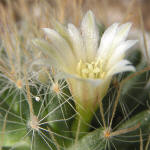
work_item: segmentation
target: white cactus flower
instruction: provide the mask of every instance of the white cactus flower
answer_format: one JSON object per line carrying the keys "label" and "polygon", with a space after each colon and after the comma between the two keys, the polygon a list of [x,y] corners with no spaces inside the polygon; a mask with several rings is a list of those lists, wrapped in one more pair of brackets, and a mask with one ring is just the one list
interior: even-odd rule
{"label": "white cactus flower", "polygon": [[119,23],[115,23],[108,28],[100,38],[99,30],[97,26],[94,14],[89,10],[84,17],[82,21],[80,31],[72,24],[68,24],[68,27],[66,28],[61,25],[57,23],[56,31],[52,29],[48,28],[43,28],[43,30],[47,36],[50,42],[38,39],[34,40],[35,45],[37,46],[49,56],[49,62],[58,68],[67,76],[67,80],[70,86],[71,91],[75,101],[78,112],[83,113],[79,106],[83,107],[87,111],[94,111],[98,105],[98,101],[102,99],[106,94],[111,80],[113,75],[123,72],[128,71],[135,71],[135,69],[128,60],[124,60],[125,53],[129,48],[133,46],[136,42],[135,40],[126,40],[129,31],[131,27],[131,23],[127,23],[120,25]]}

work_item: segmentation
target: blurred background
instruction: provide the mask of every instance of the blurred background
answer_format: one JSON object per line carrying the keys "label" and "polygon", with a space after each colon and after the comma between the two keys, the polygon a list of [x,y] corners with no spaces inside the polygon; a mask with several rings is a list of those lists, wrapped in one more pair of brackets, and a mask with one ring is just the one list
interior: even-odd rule
{"label": "blurred background", "polygon": [[[46,27],[55,28],[53,23],[55,19],[61,23],[65,25],[72,23],[79,27],[81,20],[83,16],[89,9],[93,11],[96,17],[98,23],[103,24],[106,28],[115,22],[125,23],[126,22],[132,22],[132,29],[129,34],[129,38],[136,39],[140,40],[136,46],[140,46],[146,57],[150,57],[150,37],[149,33],[150,29],[150,12],[149,14],[150,6],[150,0],[0,0],[0,39],[4,39],[3,40],[8,50],[11,47],[16,47],[13,36],[15,36],[15,40],[22,46],[21,51],[25,49],[27,54],[32,46],[31,41],[35,38],[39,38],[44,36],[41,30],[42,27]],[[36,51],[34,55],[38,54]]]}
{"label": "blurred background", "polygon": [[42,26],[49,25],[50,21],[51,21],[51,17],[55,17],[56,18],[62,23],[71,22],[77,25],[79,25],[81,19],[83,15],[86,11],[90,9],[93,11],[97,18],[97,20],[107,26],[113,23],[114,22],[124,22],[129,21],[133,22],[134,27],[139,28],[141,28],[141,19],[142,19],[144,26],[145,30],[148,31],[150,30],[150,12],[149,14],[150,6],[150,0],[0,0],[0,9],[1,13],[0,19],[2,19],[2,9],[5,9],[7,16],[10,12],[12,18],[13,14],[16,21],[24,20],[22,19],[27,19],[31,21],[36,21],[40,27]]}

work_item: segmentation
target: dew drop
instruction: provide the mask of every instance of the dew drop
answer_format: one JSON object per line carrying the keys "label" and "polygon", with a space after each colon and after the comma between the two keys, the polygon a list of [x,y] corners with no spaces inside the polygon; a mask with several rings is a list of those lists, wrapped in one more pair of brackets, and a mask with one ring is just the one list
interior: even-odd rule
{"label": "dew drop", "polygon": [[38,103],[40,101],[40,97],[36,96],[35,99]]}

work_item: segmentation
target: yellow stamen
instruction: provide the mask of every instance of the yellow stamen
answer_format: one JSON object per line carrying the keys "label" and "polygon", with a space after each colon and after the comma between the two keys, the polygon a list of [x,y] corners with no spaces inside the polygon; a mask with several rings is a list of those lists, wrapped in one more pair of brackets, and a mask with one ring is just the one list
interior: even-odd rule
{"label": "yellow stamen", "polygon": [[83,62],[81,59],[77,65],[77,66],[76,70],[78,75],[84,78],[94,78],[92,79],[98,78],[102,79],[105,78],[106,73],[103,68],[102,62],[100,61],[92,61],[91,63],[87,62]]}

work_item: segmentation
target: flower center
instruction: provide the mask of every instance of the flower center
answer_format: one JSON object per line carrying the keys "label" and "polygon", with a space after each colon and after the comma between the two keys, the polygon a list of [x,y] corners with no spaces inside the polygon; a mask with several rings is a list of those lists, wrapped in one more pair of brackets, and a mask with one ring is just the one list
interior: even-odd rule
{"label": "flower center", "polygon": [[78,75],[84,78],[89,78],[96,79],[100,78],[103,79],[105,77],[106,73],[103,68],[102,66],[102,62],[100,61],[92,61],[91,63],[87,62],[82,62],[84,61],[80,60],[77,65],[77,69],[76,67]]}

